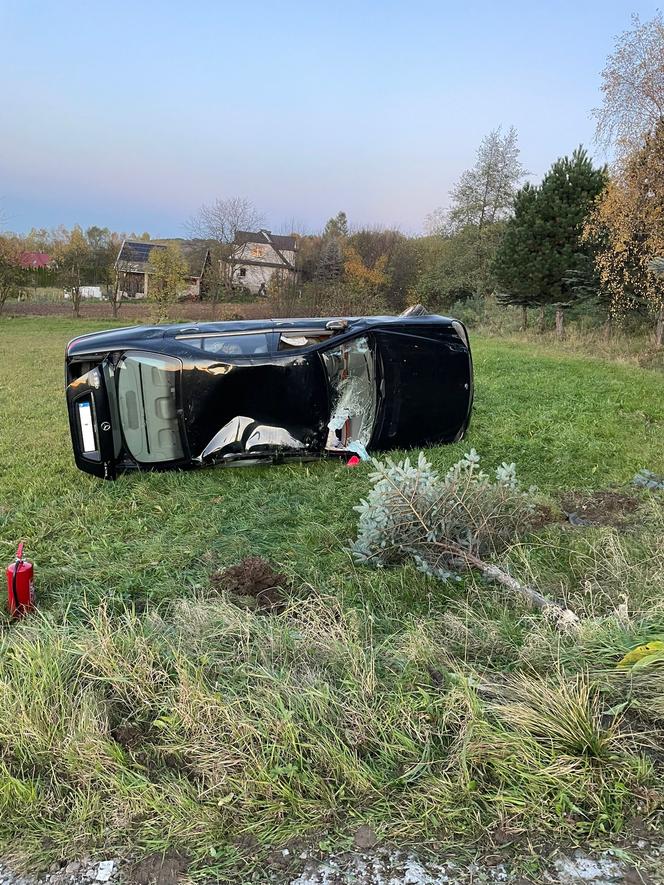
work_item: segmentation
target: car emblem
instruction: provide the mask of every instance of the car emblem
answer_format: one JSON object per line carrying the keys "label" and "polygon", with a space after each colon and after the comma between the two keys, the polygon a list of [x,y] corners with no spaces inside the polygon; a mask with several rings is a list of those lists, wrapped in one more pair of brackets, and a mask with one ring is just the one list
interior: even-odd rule
{"label": "car emblem", "polygon": [[106,432],[108,432],[111,428],[111,426],[109,422],[105,421],[101,423],[101,429]]}

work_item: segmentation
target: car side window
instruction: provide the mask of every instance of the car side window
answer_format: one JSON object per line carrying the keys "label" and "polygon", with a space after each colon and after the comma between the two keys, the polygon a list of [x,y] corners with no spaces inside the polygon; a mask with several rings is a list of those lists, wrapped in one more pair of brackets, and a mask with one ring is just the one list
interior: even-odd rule
{"label": "car side window", "polygon": [[331,332],[312,332],[294,330],[282,332],[279,337],[278,349],[281,351],[286,350],[291,350],[310,346],[316,344],[322,343],[329,340],[331,336]]}
{"label": "car side window", "polygon": [[220,356],[237,356],[248,357],[256,355],[267,355],[269,351],[268,334],[260,333],[221,335],[209,335],[185,339],[189,346],[199,348],[208,354]]}

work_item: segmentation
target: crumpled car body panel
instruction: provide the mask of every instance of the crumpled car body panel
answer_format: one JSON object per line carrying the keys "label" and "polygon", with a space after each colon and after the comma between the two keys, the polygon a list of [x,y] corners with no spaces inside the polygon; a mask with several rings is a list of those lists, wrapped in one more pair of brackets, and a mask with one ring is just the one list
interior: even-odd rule
{"label": "crumpled car body panel", "polygon": [[73,450],[77,465],[86,472],[109,479],[128,469],[182,469],[218,464],[243,464],[330,457],[356,452],[450,442],[462,437],[470,419],[473,397],[472,361],[466,328],[456,320],[422,313],[399,317],[328,318],[139,326],[81,336],[68,344],[65,357],[66,393]]}

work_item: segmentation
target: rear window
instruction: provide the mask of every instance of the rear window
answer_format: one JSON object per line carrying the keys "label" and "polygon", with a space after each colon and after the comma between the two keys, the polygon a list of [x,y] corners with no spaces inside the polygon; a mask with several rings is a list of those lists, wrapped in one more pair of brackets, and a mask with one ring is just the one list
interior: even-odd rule
{"label": "rear window", "polygon": [[117,396],[123,435],[131,455],[138,463],[156,463],[182,459],[183,453],[176,407],[176,383],[181,364],[178,359],[146,353],[132,353],[121,358],[117,370]]}

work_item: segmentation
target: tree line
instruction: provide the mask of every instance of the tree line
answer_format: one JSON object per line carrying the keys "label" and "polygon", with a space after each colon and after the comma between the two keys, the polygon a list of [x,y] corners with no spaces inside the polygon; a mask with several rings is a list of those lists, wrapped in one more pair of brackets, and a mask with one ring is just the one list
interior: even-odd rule
{"label": "tree line", "polygon": [[[547,313],[554,313],[558,336],[564,335],[566,314],[586,310],[603,315],[607,335],[626,316],[651,324],[657,346],[662,346],[664,335],[664,22],[661,13],[644,23],[637,16],[618,41],[602,72],[602,104],[595,112],[598,142],[616,157],[610,166],[595,164],[583,146],[555,160],[540,181],[534,183],[521,161],[516,129],[495,129],[481,141],[473,166],[464,172],[451,190],[449,204],[428,216],[426,236],[410,237],[395,229],[352,227],[344,211],[331,218],[319,234],[297,234],[297,279],[272,277],[268,296],[286,311],[328,313],[396,311],[419,300],[433,310],[450,311],[460,302],[480,302],[494,296],[499,305],[519,307],[524,328],[534,310],[541,329]],[[106,286],[117,314],[123,285],[114,266],[123,235],[104,228],[33,230],[26,237],[0,236],[0,305],[40,274],[77,293],[86,283]],[[231,301],[245,298],[232,246],[237,230],[256,230],[264,223],[260,213],[248,200],[233,196],[206,204],[185,224],[191,236],[208,243],[213,254],[204,296],[212,300]],[[166,301],[175,297],[183,275],[175,247],[160,252],[154,294]],[[53,267],[35,273],[20,266],[19,253],[33,249],[53,255]]]}
{"label": "tree line", "polygon": [[[32,290],[54,287],[69,291],[75,316],[79,314],[82,286],[96,285],[101,287],[112,297],[119,281],[115,269],[115,263],[124,235],[113,231],[106,227],[92,226],[84,230],[77,225],[70,229],[61,226],[52,230],[33,228],[27,235],[5,234],[0,236],[0,312],[8,299],[29,295]],[[47,266],[31,266],[31,255],[47,255],[50,260]],[[149,240],[149,234],[143,233],[140,238]]]}

